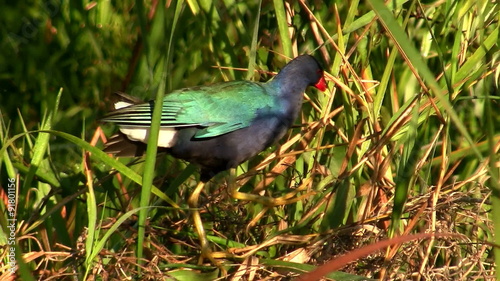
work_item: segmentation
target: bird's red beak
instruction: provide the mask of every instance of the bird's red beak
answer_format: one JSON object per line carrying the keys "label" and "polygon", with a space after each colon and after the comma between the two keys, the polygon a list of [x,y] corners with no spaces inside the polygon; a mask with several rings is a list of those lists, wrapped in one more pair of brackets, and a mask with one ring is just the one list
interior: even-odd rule
{"label": "bird's red beak", "polygon": [[314,87],[321,91],[325,91],[327,87],[327,84],[325,79],[322,75],[318,82],[314,85]]}

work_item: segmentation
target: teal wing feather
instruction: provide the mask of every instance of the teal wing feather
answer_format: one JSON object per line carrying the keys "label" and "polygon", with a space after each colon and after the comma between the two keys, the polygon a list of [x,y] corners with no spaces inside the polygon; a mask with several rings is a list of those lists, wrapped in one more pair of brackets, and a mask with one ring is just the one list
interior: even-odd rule
{"label": "teal wing feather", "polygon": [[[171,102],[183,104],[181,110],[174,112],[164,109],[163,113],[175,119],[175,123],[180,124],[196,124],[205,128],[198,131],[194,138],[205,138],[218,136],[249,126],[259,110],[272,107],[273,99],[267,92],[263,84],[256,83],[245,81],[239,81],[212,85],[207,87],[191,88],[184,91],[181,90],[168,95],[164,98],[164,105],[168,106]],[[172,114],[176,114],[175,118]]]}
{"label": "teal wing feather", "polygon": [[[264,84],[245,81],[236,81],[204,86],[181,89],[165,95],[163,102],[161,127],[172,127],[176,128],[198,126],[203,128],[196,133],[195,138],[206,138],[219,136],[249,126],[259,111],[268,111],[272,109],[275,101]],[[137,126],[150,126],[153,102],[126,107],[113,112],[102,121],[115,122],[120,125]]]}

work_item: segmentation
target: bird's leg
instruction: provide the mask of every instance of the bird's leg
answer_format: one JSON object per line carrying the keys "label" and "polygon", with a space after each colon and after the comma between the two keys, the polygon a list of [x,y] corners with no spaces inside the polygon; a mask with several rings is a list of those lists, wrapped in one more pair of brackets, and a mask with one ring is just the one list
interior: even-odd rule
{"label": "bird's leg", "polygon": [[205,185],[205,182],[200,181],[190,196],[188,200],[188,204],[191,210],[191,215],[200,243],[201,250],[201,254],[199,263],[201,264],[203,262],[203,258],[209,259],[212,264],[216,266],[223,271],[226,271],[222,267],[220,263],[214,257],[207,238],[203,225],[198,207],[199,196]]}
{"label": "bird's leg", "polygon": [[251,228],[255,226],[262,217],[269,209],[275,206],[286,205],[291,204],[297,202],[316,193],[314,192],[308,192],[305,194],[299,196],[295,196],[301,191],[305,191],[312,180],[312,178],[308,178],[302,185],[294,190],[294,191],[279,197],[270,197],[262,196],[254,194],[239,192],[239,188],[236,182],[235,175],[235,170],[231,168],[230,173],[230,177],[228,183],[231,196],[236,199],[240,200],[256,202],[262,204],[265,208],[255,217],[247,224],[246,232],[248,233]]}
{"label": "bird's leg", "polygon": [[[273,198],[273,197],[262,196],[260,195],[240,192],[235,178],[235,170],[231,168],[230,173],[230,177],[228,183],[230,187],[230,192],[231,196],[235,199],[247,201],[256,202],[261,204],[267,207],[271,207],[291,204],[299,201],[314,194],[314,192],[309,192],[300,196],[296,196],[298,192],[305,190],[307,187],[307,183],[303,183],[300,187],[293,191],[282,196]],[[309,179],[312,180],[312,178]]]}

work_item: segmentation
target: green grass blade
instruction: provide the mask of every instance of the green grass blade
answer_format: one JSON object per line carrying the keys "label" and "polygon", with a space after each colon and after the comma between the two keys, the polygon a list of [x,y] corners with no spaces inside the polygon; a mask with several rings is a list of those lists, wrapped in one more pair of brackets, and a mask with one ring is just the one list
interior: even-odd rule
{"label": "green grass blade", "polygon": [[[492,191],[492,212],[494,228],[495,245],[500,245],[500,168],[498,165],[498,155],[495,146],[498,144],[494,141],[495,137],[495,127],[493,115],[493,110],[492,103],[490,99],[490,94],[488,88],[485,91],[486,100],[485,98],[485,109],[484,114],[486,122],[486,134],[488,139],[489,153],[489,174],[490,178],[488,179],[489,187]],[[495,264],[500,266],[500,248],[494,247]],[[497,280],[500,280],[500,270],[496,270],[496,276]],[[495,89],[495,86],[490,86],[494,89]]]}
{"label": "green grass blade", "polygon": [[[316,266],[302,263],[291,262],[278,260],[266,259],[260,260],[263,264],[284,270],[287,272],[292,272],[299,273],[310,272],[317,268]],[[325,277],[331,279],[341,281],[348,281],[346,280],[354,281],[361,280],[365,281],[374,280],[376,279],[370,279],[363,276],[360,276],[339,271],[334,271],[336,272],[331,272],[325,275]]]}
{"label": "green grass blade", "polygon": [[[31,161],[29,170],[26,176],[23,187],[25,189],[31,188],[31,183],[36,172],[42,163],[42,161],[47,150],[49,142],[49,134],[45,133],[40,133],[37,138],[33,151],[33,156]],[[53,118],[57,111],[62,93],[63,89],[61,88],[58,93],[54,107],[52,112],[48,114],[46,119],[42,126],[42,130],[50,130],[52,125]]]}
{"label": "green grass blade", "polygon": [[[177,1],[174,18],[172,22],[172,27],[170,31],[170,40],[168,46],[166,57],[160,65],[160,69],[158,71],[162,74],[156,97],[152,116],[151,127],[149,132],[149,136],[146,153],[146,158],[144,166],[145,170],[144,171],[143,182],[141,192],[139,217],[138,242],[137,251],[136,255],[138,260],[139,265],[142,263],[145,231],[145,226],[148,210],[146,207],[150,204],[151,190],[154,178],[158,139],[163,105],[163,97],[165,93],[168,74],[167,70],[171,57],[171,47],[173,43],[177,23],[183,7],[183,1]],[[137,270],[141,271],[140,266]]]}
{"label": "green grass blade", "polygon": [[[85,242],[85,250],[86,256],[85,260],[86,270],[84,280],[86,280],[88,275],[90,271],[93,267],[92,265],[94,258],[92,255],[93,251],[95,251],[94,246],[97,236],[98,231],[97,230],[97,202],[94,190],[93,182],[88,170],[91,167],[85,167],[83,171],[86,171],[88,192],[87,190],[87,201],[88,225],[88,229],[87,238]],[[84,158],[84,161],[88,161],[88,158]],[[88,165],[85,162],[84,165]]]}
{"label": "green grass blade", "polygon": [[284,4],[284,1],[280,0],[273,0],[279,31],[281,41],[283,49],[283,54],[288,57],[293,58],[293,53],[292,42],[290,36],[287,18],[286,12]]}
{"label": "green grass blade", "polygon": [[408,195],[413,188],[417,172],[415,169],[420,151],[421,146],[417,140],[418,134],[418,106],[413,108],[412,117],[407,135],[401,144],[403,151],[398,167],[399,167],[395,180],[394,205],[392,209],[391,224],[388,233],[388,237],[390,238],[401,234],[403,224],[401,220],[406,202],[408,198]]}
{"label": "green grass blade", "polygon": [[[467,141],[472,145],[473,141],[470,135],[458,116],[453,109],[451,104],[437,83],[432,73],[419,53],[408,38],[404,31],[395,19],[393,13],[386,7],[382,1],[378,0],[369,0],[369,1],[380,21],[396,44],[400,52],[408,63],[418,71],[431,90],[433,94],[437,97],[444,108],[457,128]],[[482,159],[482,156],[478,150],[476,150],[474,146],[471,146],[479,159]],[[494,33],[498,34],[498,29],[496,29]],[[456,77],[460,77],[458,73]]]}
{"label": "green grass blade", "polygon": [[[9,178],[16,178],[15,164],[12,162],[7,151],[3,150],[2,154],[0,154],[0,160],[4,163],[6,171]],[[0,143],[3,144],[7,142],[9,128],[5,125],[5,121],[2,114],[2,112],[0,109]],[[0,163],[0,168],[1,166],[1,161]],[[26,169],[27,173],[28,169]]]}
{"label": "green grass blade", "polygon": [[487,53],[489,51],[498,43],[499,33],[499,27],[496,27],[486,39],[483,43],[480,48],[479,48],[469,57],[467,59],[464,63],[456,73],[452,82],[454,84],[458,83],[462,84],[466,82],[468,76],[475,71],[475,68],[477,68],[478,64],[481,65],[481,61]]}
{"label": "green grass blade", "polygon": [[258,39],[259,29],[259,23],[261,11],[261,8],[262,0],[260,0],[259,3],[258,11],[256,15],[252,36],[248,66],[248,71],[246,76],[246,80],[253,80],[256,62],[257,52],[257,47],[258,47],[257,43],[259,38]]}
{"label": "green grass blade", "polygon": [[[18,266],[17,274],[18,274],[20,278],[19,280],[34,281],[36,280],[32,274],[32,272],[30,266],[21,258],[15,259]],[[18,248],[20,247],[16,247],[16,256],[21,257],[22,253],[21,249]],[[9,277],[5,278],[10,281]],[[15,277],[15,275],[12,276]],[[11,279],[14,280],[16,279]]]}
{"label": "green grass blade", "polygon": [[138,212],[139,212],[143,209],[148,209],[153,207],[148,206],[150,207],[143,207],[137,208],[127,212],[118,218],[116,222],[109,228],[100,240],[96,242],[94,246],[92,248],[92,252],[89,254],[87,259],[91,261],[95,259],[96,257],[104,247],[106,243],[107,243],[109,239],[123,223],[133,215]]}

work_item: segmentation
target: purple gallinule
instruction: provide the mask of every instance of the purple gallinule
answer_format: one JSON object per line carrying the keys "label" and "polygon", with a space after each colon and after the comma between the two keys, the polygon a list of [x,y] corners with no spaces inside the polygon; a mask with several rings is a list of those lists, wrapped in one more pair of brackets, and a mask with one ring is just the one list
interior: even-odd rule
{"label": "purple gallinule", "polygon": [[[308,86],[313,86],[322,91],[326,90],[326,83],[322,69],[316,59],[309,55],[301,55],[291,61],[272,79],[266,83],[246,81],[237,81],[225,82],[207,86],[200,86],[182,89],[166,94],[163,100],[163,107],[158,147],[175,157],[201,166],[200,181],[187,202],[192,209],[192,217],[201,243],[202,257],[206,257],[216,263],[212,256],[197,208],[199,195],[205,183],[218,173],[235,167],[259,153],[282,138],[295,121],[301,109],[303,94]],[[115,110],[104,117],[102,121],[116,123],[121,130],[106,143],[105,152],[112,153],[118,156],[140,156],[145,150],[150,125],[154,102],[139,103],[133,98],[120,94],[123,100],[115,103]],[[236,191],[239,199],[245,199],[244,194]]]}

